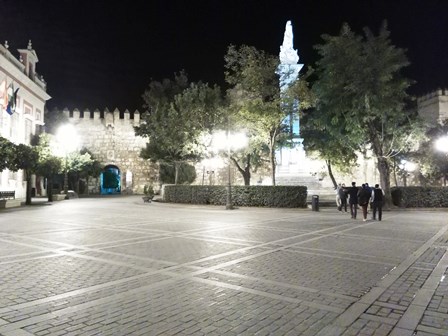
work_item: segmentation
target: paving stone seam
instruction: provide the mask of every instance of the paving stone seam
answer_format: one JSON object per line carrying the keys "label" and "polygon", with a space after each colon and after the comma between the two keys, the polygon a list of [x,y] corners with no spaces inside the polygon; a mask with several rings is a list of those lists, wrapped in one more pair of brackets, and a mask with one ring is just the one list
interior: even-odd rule
{"label": "paving stone seam", "polygon": [[399,310],[403,310],[403,311],[407,309],[407,306],[404,306],[390,303],[379,301],[377,301],[373,304],[383,307],[393,309]]}
{"label": "paving stone seam", "polygon": [[[70,244],[62,243],[53,243],[52,241],[48,241],[37,239],[35,240],[45,243],[49,244],[50,243],[56,245],[60,245],[59,248],[44,247],[37,245],[33,245],[26,243],[9,240],[1,239],[0,240],[1,241],[17,245],[24,246],[41,250],[46,251],[56,251],[63,248],[79,248],[79,246]],[[29,237],[20,236],[18,237],[23,238],[30,239]],[[9,236],[13,236],[15,235],[11,235]]]}
{"label": "paving stone seam", "polygon": [[[409,242],[422,243],[426,241],[426,240],[405,239],[396,238],[392,238],[380,236],[371,237],[367,237],[360,234],[356,234],[344,233],[343,236],[353,238],[358,238],[363,239],[367,241],[390,241],[391,243],[402,242]],[[370,224],[371,225],[375,223]]]}
{"label": "paving stone seam", "polygon": [[432,271],[436,265],[432,264],[432,266],[431,268],[431,264],[428,263],[428,267],[414,266],[414,265],[409,267],[416,270],[428,271]]}
{"label": "paving stone seam", "polygon": [[395,324],[396,326],[397,321],[396,319],[380,316],[370,314],[366,313],[364,313],[360,315],[360,318],[368,320],[386,324],[394,326]]}
{"label": "paving stone seam", "polygon": [[[345,260],[357,261],[375,264],[394,266],[397,265],[393,261],[389,262],[370,260],[367,259],[349,257],[349,255],[357,257],[358,256],[363,257],[374,258],[376,257],[372,255],[367,255],[351,253],[341,252],[331,253],[331,250],[326,250],[314,248],[299,247],[289,250],[296,252],[306,254],[316,255]],[[338,256],[337,254],[343,254],[342,256]],[[348,256],[344,256],[344,254],[347,255]]]}
{"label": "paving stone seam", "polygon": [[446,318],[445,319],[448,317],[448,314],[435,311],[427,310],[426,312],[425,310],[425,315],[431,316],[434,317]]}
{"label": "paving stone seam", "polygon": [[397,323],[397,327],[404,329],[411,330],[415,330],[424,314],[425,310],[437,288],[438,283],[439,283],[442,276],[445,272],[448,266],[448,251],[446,251],[444,255],[428,278],[423,285],[416,294],[410,305],[408,309]]}
{"label": "paving stone seam", "polygon": [[237,291],[242,292],[248,293],[269,298],[287,302],[292,303],[302,304],[309,307],[337,313],[341,313],[345,310],[342,308],[337,308],[325,305],[294,298],[292,298],[285,296],[269,293],[263,291],[247,288],[240,286],[221,282],[213,280],[194,277],[193,276],[192,281],[198,282],[229,289]]}
{"label": "paving stone seam", "polygon": [[[416,262],[421,255],[440,237],[448,230],[448,225],[443,226],[437,233],[404,261],[394,269],[374,287],[357,302],[356,302],[343,313],[333,321],[331,325],[326,327],[319,332],[316,336],[323,336],[332,335],[328,333],[334,324],[340,330],[345,330],[354,322],[393,284],[412,264]],[[405,330],[397,325],[394,329],[397,336],[401,334],[399,332]],[[336,334],[333,336],[340,335],[342,334]]]}
{"label": "paving stone seam", "polygon": [[292,284],[275,281],[243,275],[221,270],[214,270],[209,273],[214,273],[238,278],[245,279],[262,282],[263,283],[277,285],[282,287],[287,288],[295,289],[312,293],[320,294],[352,301],[354,302],[358,299],[348,295],[344,295],[332,292],[323,291],[313,288],[301,286],[293,285]]}
{"label": "paving stone seam", "polygon": [[[37,252],[24,253],[14,254],[6,256],[1,256],[0,259],[0,264],[10,263],[10,260],[6,260],[7,259],[14,259],[13,262],[21,261],[26,260],[30,260],[44,256],[48,253],[54,253],[50,251],[35,251]],[[1,260],[4,259],[6,259],[5,260]]]}
{"label": "paving stone seam", "polygon": [[[423,326],[419,325],[420,326],[417,326],[416,330],[421,331],[426,333],[438,335],[445,336],[447,335],[447,330],[445,329],[441,329],[427,326]],[[413,333],[412,335],[414,335]]]}

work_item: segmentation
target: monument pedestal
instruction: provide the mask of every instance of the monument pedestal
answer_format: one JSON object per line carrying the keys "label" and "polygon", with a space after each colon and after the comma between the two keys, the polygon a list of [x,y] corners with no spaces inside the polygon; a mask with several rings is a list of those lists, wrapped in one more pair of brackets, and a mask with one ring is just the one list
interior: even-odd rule
{"label": "monument pedestal", "polygon": [[330,178],[327,175],[327,168],[325,162],[307,157],[302,145],[301,142],[294,148],[282,148],[277,154],[276,181],[276,185],[295,185],[306,186],[308,191],[308,198],[315,194],[319,195],[322,199],[333,199],[335,194],[334,188]]}

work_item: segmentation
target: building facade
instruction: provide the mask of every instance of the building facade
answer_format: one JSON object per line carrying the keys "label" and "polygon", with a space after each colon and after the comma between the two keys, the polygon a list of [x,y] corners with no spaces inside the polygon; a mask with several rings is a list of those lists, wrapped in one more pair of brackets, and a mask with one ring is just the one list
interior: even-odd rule
{"label": "building facade", "polygon": [[[7,42],[0,46],[0,136],[16,144],[24,144],[29,145],[33,135],[39,133],[44,123],[44,109],[46,101],[51,98],[46,91],[46,84],[42,77],[36,71],[36,66],[38,59],[36,52],[32,47],[30,40],[26,49],[18,49],[18,59],[13,55],[10,50]],[[26,183],[24,179],[23,171],[14,172],[5,170],[0,173],[0,190],[9,191],[15,191],[16,198],[25,198],[26,194]],[[7,109],[8,101],[9,97],[8,93],[17,91],[16,106],[12,114]]]}
{"label": "building facade", "polygon": [[[140,157],[140,152],[146,145],[147,139],[135,135],[134,127],[140,124],[140,112],[131,113],[127,110],[121,113],[117,108],[112,112],[108,110],[102,111],[96,110],[92,112],[87,110],[81,112],[77,109],[70,111],[64,108],[63,112],[75,129],[80,142],[79,147],[85,148],[91,152],[94,158],[104,166],[104,170],[98,179],[92,179],[89,187],[89,193],[114,194],[119,193],[124,194],[143,193],[144,184],[152,184],[157,181],[158,173],[157,166]],[[115,175],[119,185],[111,189],[107,186],[104,178],[105,176]]]}

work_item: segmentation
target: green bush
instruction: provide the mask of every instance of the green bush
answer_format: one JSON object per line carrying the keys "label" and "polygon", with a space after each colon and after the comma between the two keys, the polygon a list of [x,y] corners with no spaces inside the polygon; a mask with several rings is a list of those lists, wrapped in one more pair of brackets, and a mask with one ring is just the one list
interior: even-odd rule
{"label": "green bush", "polygon": [[448,187],[391,187],[392,200],[393,204],[400,207],[409,208],[419,208],[423,207],[428,208],[433,208],[448,207]]}
{"label": "green bush", "polygon": [[[307,188],[303,186],[231,186],[232,198],[232,204],[236,206],[282,207],[289,208],[307,208]],[[225,205],[227,198],[227,186],[208,186],[186,185],[165,185],[164,190],[163,201],[177,203],[203,204],[220,205]]]}

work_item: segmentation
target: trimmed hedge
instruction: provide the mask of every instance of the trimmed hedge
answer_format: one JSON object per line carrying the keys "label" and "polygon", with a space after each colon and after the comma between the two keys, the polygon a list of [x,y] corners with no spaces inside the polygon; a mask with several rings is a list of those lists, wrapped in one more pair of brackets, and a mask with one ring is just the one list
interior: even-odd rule
{"label": "trimmed hedge", "polygon": [[[293,208],[307,208],[307,188],[304,186],[231,186],[232,198],[232,205],[239,206]],[[225,205],[227,198],[227,186],[209,186],[187,185],[164,185],[163,200],[165,202],[181,203],[200,204]]]}
{"label": "trimmed hedge", "polygon": [[433,208],[448,207],[448,187],[391,187],[392,200],[393,204],[400,207],[409,208]]}

